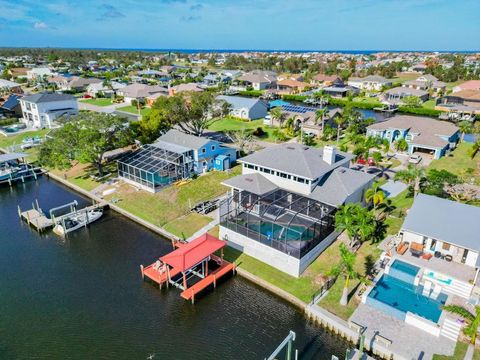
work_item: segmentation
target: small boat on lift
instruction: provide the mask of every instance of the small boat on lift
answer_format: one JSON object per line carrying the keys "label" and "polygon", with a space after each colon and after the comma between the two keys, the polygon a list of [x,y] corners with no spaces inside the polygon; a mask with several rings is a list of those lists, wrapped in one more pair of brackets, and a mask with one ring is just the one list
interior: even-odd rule
{"label": "small boat on lift", "polygon": [[95,208],[84,212],[80,211],[67,216],[61,220],[61,222],[56,225],[53,230],[57,234],[63,236],[69,233],[82,228],[91,223],[101,218],[103,214],[103,208]]}

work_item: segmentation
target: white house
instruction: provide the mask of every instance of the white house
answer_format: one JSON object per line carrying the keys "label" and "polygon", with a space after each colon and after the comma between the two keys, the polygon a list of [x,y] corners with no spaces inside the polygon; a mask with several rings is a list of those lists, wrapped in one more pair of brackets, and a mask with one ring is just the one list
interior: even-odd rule
{"label": "white house", "polygon": [[370,90],[381,91],[384,86],[392,86],[392,81],[385,78],[381,76],[375,75],[371,75],[363,78],[350,78],[348,81],[348,85],[359,89],[366,90]]}
{"label": "white house", "polygon": [[43,78],[45,76],[50,77],[54,75],[56,75],[47,67],[36,67],[38,68],[33,68],[27,71],[27,76],[28,80],[35,80],[39,78]]}
{"label": "white house", "polygon": [[231,193],[220,205],[220,237],[225,240],[233,247],[288,274],[298,277],[318,255],[322,252],[335,240],[338,235],[334,228],[334,215],[338,207],[346,203],[363,203],[365,190],[370,187],[374,180],[374,175],[348,168],[353,155],[338,151],[334,147],[314,148],[300,144],[288,143],[264,149],[239,160],[242,164],[242,175],[226,180],[223,184],[231,188]]}
{"label": "white house", "polygon": [[73,96],[65,94],[47,93],[40,93],[21,98],[20,102],[23,115],[23,122],[28,126],[38,128],[51,128],[54,124],[54,120],[59,117],[64,115],[68,116],[78,114],[78,106],[76,98]]}
{"label": "white house", "polygon": [[266,116],[268,112],[268,108],[266,104],[262,101],[258,99],[254,98],[247,98],[236,96],[228,96],[220,95],[216,99],[225,101],[231,105],[230,115],[238,118],[252,120],[262,118]]}
{"label": "white house", "polygon": [[102,82],[89,84],[86,89],[86,93],[89,95],[93,97],[97,97],[99,93],[102,93],[104,97],[112,97],[118,90],[123,88],[127,86],[126,85],[118,82],[112,81],[109,86],[105,86]]}
{"label": "white house", "polygon": [[135,83],[124,87],[117,90],[117,94],[124,97],[124,102],[130,103],[134,100],[141,101],[146,99],[146,98],[155,94],[162,93],[168,96],[168,89],[164,87],[154,85],[156,86],[137,83]]}

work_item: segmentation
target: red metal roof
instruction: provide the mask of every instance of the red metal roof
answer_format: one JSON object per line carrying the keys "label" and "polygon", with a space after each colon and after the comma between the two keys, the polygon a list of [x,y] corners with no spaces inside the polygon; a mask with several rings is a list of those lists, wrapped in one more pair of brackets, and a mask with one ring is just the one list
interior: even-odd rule
{"label": "red metal roof", "polygon": [[226,245],[226,242],[206,233],[205,234],[187,244],[160,258],[161,261],[176,269],[180,269],[181,272],[189,269],[200,262],[205,259],[216,251],[222,248]]}

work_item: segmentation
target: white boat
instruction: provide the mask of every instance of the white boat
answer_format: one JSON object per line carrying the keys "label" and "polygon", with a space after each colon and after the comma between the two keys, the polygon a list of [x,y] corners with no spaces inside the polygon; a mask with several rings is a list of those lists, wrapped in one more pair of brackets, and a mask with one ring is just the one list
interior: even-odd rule
{"label": "white boat", "polygon": [[93,209],[88,211],[79,213],[65,218],[58,224],[54,227],[53,231],[57,234],[62,236],[66,234],[79,229],[99,219],[103,214],[103,209]]}

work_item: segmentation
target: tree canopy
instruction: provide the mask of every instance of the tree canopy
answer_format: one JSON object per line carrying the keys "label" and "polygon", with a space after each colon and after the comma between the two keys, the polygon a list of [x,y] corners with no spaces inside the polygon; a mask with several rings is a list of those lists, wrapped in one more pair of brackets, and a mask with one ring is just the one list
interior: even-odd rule
{"label": "tree canopy", "polygon": [[52,131],[51,135],[40,149],[39,160],[42,165],[59,169],[69,169],[75,160],[81,163],[92,163],[98,170],[99,176],[103,176],[103,157],[105,152],[129,145],[133,140],[132,132],[127,119],[109,114],[101,113],[88,112],[63,120],[64,124],[62,127]]}

